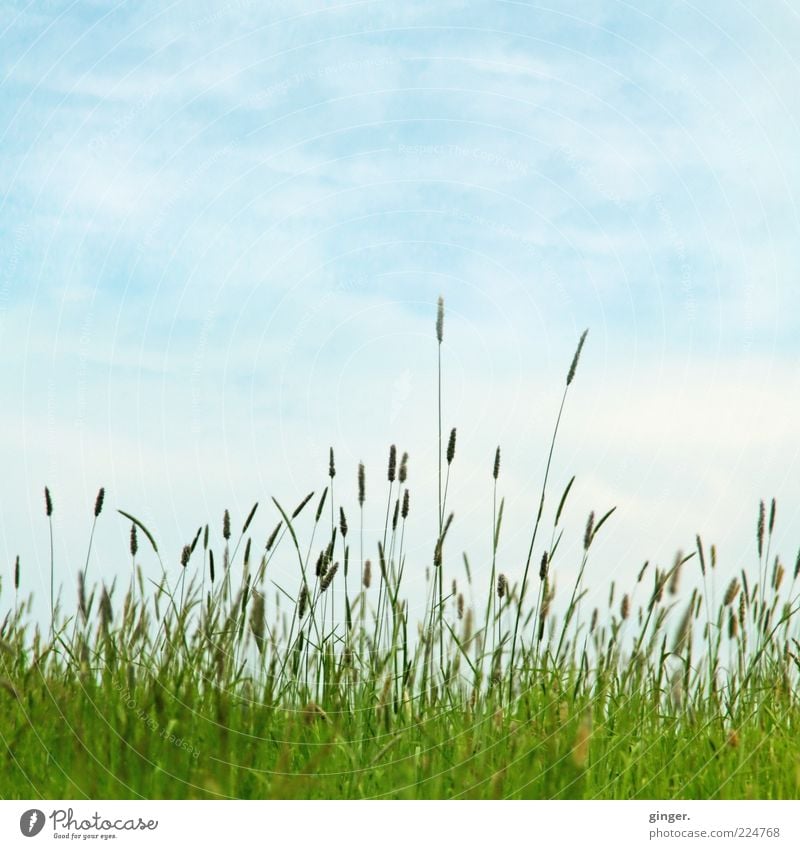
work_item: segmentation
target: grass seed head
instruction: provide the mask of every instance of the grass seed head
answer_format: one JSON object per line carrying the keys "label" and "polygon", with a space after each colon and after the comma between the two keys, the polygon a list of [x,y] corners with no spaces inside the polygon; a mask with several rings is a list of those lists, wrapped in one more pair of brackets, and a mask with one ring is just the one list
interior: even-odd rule
{"label": "grass seed head", "polygon": [[585,551],[589,550],[593,535],[594,521],[595,515],[593,511],[589,515],[585,531],[583,545]]}
{"label": "grass seed head", "polygon": [[392,520],[392,530],[394,531],[396,530],[399,518],[400,505],[400,501],[398,497],[395,502]]}
{"label": "grass seed head", "polygon": [[212,587],[215,581],[215,570],[214,557],[213,550],[209,550],[209,574]]}
{"label": "grass seed head", "polygon": [[279,531],[280,531],[282,525],[282,521],[279,521],[271,533],[266,543],[265,547],[267,552],[271,550],[274,544]]}
{"label": "grass seed head", "polygon": [[371,560],[366,560],[364,564],[362,582],[365,589],[369,589],[371,585]]}
{"label": "grass seed head", "polygon": [[401,516],[404,521],[407,517],[409,512],[409,490],[405,489],[403,497],[401,512]]}
{"label": "grass seed head", "polygon": [[567,375],[566,385],[569,386],[572,382],[575,376],[576,371],[580,355],[589,329],[583,331],[580,339]]}
{"label": "grass seed head", "polygon": [[265,647],[265,642],[264,637],[266,624],[265,617],[265,601],[262,593],[254,590],[252,596],[252,603],[250,613],[250,627],[254,637],[259,653],[263,655]]}
{"label": "grass seed head", "polygon": [[730,640],[736,639],[737,635],[738,635],[739,625],[737,617],[732,608],[729,611],[728,635]]}
{"label": "grass seed head", "polygon": [[621,618],[626,621],[629,617],[630,609],[630,599],[627,593],[622,598],[620,611],[621,613]]}
{"label": "grass seed head", "polygon": [[53,504],[51,495],[48,487],[45,487],[44,492],[45,497],[46,515],[47,517],[51,517],[53,512]]}
{"label": "grass seed head", "polygon": [[670,595],[675,596],[678,594],[681,574],[683,563],[683,554],[679,551],[676,556],[671,573],[668,590]]}
{"label": "grass seed head", "polygon": [[704,578],[706,573],[706,568],[703,547],[702,543],[701,538],[698,533],[696,536],[696,546],[698,554],[701,571],[701,574]]}
{"label": "grass seed head", "polygon": [[392,444],[390,447],[389,454],[387,474],[388,482],[393,483],[396,478],[397,452],[396,445]]}
{"label": "grass seed head", "polygon": [[454,459],[456,446],[456,429],[455,427],[451,429],[447,447],[446,456],[447,465],[450,465]]}
{"label": "grass seed head", "polygon": [[330,447],[329,452],[329,467],[328,474],[331,479],[335,478],[336,471],[335,466],[334,451],[333,447]]}
{"label": "grass seed head", "polygon": [[493,470],[493,478],[496,482],[499,476],[500,466],[500,446],[497,446],[495,456]]}
{"label": "grass seed head", "polygon": [[113,615],[110,596],[104,584],[102,590],[99,608],[101,625],[104,631],[107,631],[113,620]]}
{"label": "grass seed head", "polygon": [[339,563],[337,560],[333,565],[325,574],[322,579],[320,585],[320,592],[325,592],[330,586],[339,568]]}
{"label": "grass seed head", "polygon": [[98,492],[96,498],[94,509],[94,517],[97,518],[101,514],[103,507],[105,495],[105,490],[102,486]]}
{"label": "grass seed head", "polygon": [[291,516],[292,519],[296,518],[301,513],[304,508],[308,503],[315,493],[312,491],[300,502],[293,512]]}
{"label": "grass seed head", "polygon": [[182,567],[185,568],[188,564],[191,554],[191,545],[184,545],[182,551],[180,561]]}
{"label": "grass seed head", "polygon": [[130,549],[131,557],[134,559],[138,551],[138,543],[137,530],[136,525],[132,523],[131,525],[130,538]]}
{"label": "grass seed head", "polygon": [[770,510],[768,524],[768,534],[771,536],[773,532],[775,522],[776,514],[776,501],[774,497],[771,500]]}
{"label": "grass seed head", "polygon": [[500,600],[507,594],[507,580],[505,574],[500,573],[497,580],[497,595]]}
{"label": "grass seed head", "polygon": [[223,516],[223,537],[226,541],[230,539],[231,533],[231,521],[229,511],[226,509]]}
{"label": "grass seed head", "polygon": [[444,310],[444,301],[442,296],[439,296],[437,306],[436,333],[437,339],[440,345],[443,340]]}
{"label": "grass seed head", "polygon": [[315,516],[315,524],[319,522],[326,500],[328,491],[328,487],[326,485],[320,498]]}
{"label": "grass seed head", "polygon": [[757,525],[757,546],[759,558],[762,557],[765,528],[765,505],[763,500],[760,500],[759,515]]}
{"label": "grass seed head", "polygon": [[740,584],[737,578],[733,578],[728,587],[724,597],[723,604],[726,607],[732,604],[738,595],[740,588]]}
{"label": "grass seed head", "polygon": [[408,452],[404,452],[401,459],[398,475],[398,479],[400,484],[404,484],[407,479],[408,469],[408,463],[409,457]]}
{"label": "grass seed head", "polygon": [[16,592],[19,589],[20,583],[20,559],[18,555],[16,557],[14,571],[14,588]]}
{"label": "grass seed head", "polygon": [[85,582],[83,570],[79,570],[78,575],[78,604],[79,612],[83,621],[86,622],[88,615],[85,588]]}
{"label": "grass seed head", "polygon": [[363,507],[365,500],[365,469],[364,464],[360,462],[358,466],[357,483],[358,481],[358,502],[360,507]]}
{"label": "grass seed head", "polygon": [[344,512],[343,507],[340,506],[340,522],[339,524],[340,532],[343,538],[346,538],[348,530],[347,520]]}

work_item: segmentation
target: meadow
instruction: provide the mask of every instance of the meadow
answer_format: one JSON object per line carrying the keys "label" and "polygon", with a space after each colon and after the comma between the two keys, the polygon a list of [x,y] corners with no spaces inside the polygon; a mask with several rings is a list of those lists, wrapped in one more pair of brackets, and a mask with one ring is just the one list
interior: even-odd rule
{"label": "meadow", "polygon": [[[151,531],[129,512],[130,542],[113,579],[88,582],[91,538],[74,605],[64,606],[52,564],[54,497],[47,489],[41,508],[50,528],[51,574],[48,622],[38,621],[19,558],[3,576],[0,603],[0,795],[4,798],[392,798],[631,799],[796,798],[800,790],[797,617],[799,559],[787,566],[772,550],[777,505],[761,503],[753,527],[752,568],[720,581],[716,550],[698,537],[666,566],[645,562],[632,586],[610,584],[604,609],[589,608],[585,580],[595,541],[614,511],[587,517],[576,578],[570,586],[560,581],[562,524],[574,480],[554,493],[548,477],[567,400],[578,374],[585,332],[567,369],[540,492],[534,493],[528,554],[512,577],[499,570],[496,556],[503,532],[502,459],[499,447],[486,464],[493,500],[493,561],[475,569],[467,556],[448,548],[450,471],[457,462],[457,432],[442,429],[441,388],[445,307],[440,299],[434,327],[438,344],[438,512],[429,563],[407,562],[406,529],[415,517],[408,479],[409,458],[391,445],[378,502],[385,529],[379,541],[365,540],[366,470],[338,470],[333,448],[319,486],[298,504],[268,503],[279,518],[264,541],[251,535],[258,503],[236,525],[227,510],[219,526],[202,524],[183,549],[179,562],[166,562]],[[412,568],[427,574],[424,616],[411,621],[403,580]],[[138,562],[143,547],[162,565],[158,581],[146,579]],[[292,565],[297,580],[286,586],[273,578],[277,559]],[[105,491],[98,492],[90,527],[104,519]],[[349,486],[347,504],[357,497],[358,511],[346,515],[340,493]]]}

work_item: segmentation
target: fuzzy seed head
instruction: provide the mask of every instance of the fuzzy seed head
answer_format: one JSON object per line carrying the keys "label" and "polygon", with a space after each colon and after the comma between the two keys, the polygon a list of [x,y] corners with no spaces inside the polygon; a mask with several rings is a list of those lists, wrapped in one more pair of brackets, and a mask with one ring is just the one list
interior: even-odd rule
{"label": "fuzzy seed head", "polygon": [[392,444],[389,451],[388,468],[387,475],[389,482],[394,482],[396,475],[397,453],[396,445]]}
{"label": "fuzzy seed head", "polygon": [[335,476],[336,472],[335,465],[334,452],[333,447],[330,447],[329,452],[329,468],[328,475],[332,480]]}
{"label": "fuzzy seed head", "polygon": [[315,493],[312,491],[305,497],[295,509],[290,517],[293,519],[297,517],[308,503]]}
{"label": "fuzzy seed head", "polygon": [[448,443],[446,455],[447,464],[450,465],[454,458],[456,446],[456,428],[452,428],[449,438]]}
{"label": "fuzzy seed head", "polygon": [[48,517],[52,516],[53,510],[53,504],[50,492],[48,487],[45,487],[44,493],[45,497],[46,515]]}
{"label": "fuzzy seed head", "polygon": [[441,295],[438,299],[437,308],[436,331],[437,339],[440,345],[443,340],[444,310],[444,301]]}
{"label": "fuzzy seed head", "polygon": [[549,565],[548,557],[548,553],[549,552],[545,551],[542,556],[539,573],[540,580],[544,581],[547,577]]}
{"label": "fuzzy seed head", "polygon": [[771,500],[771,502],[768,525],[768,532],[771,537],[774,527],[776,515],[776,501],[774,497]]}
{"label": "fuzzy seed head", "polygon": [[138,543],[137,530],[136,525],[132,523],[131,527],[130,536],[130,549],[131,557],[134,559],[138,551]]}
{"label": "fuzzy seed head", "polygon": [[673,596],[678,594],[683,561],[683,557],[682,552],[679,551],[676,557],[673,567],[669,584],[669,594]]}
{"label": "fuzzy seed head", "polygon": [[268,553],[271,550],[275,542],[278,533],[282,525],[282,521],[279,521],[275,527],[267,540],[265,548]]}
{"label": "fuzzy seed head", "polygon": [[340,522],[339,526],[342,537],[345,538],[348,531],[348,527],[346,517],[344,512],[343,507],[340,506]]}
{"label": "fuzzy seed head", "polygon": [[586,337],[588,333],[588,329],[585,329],[581,336],[576,350],[567,376],[566,385],[569,386],[572,382],[575,376],[576,371],[579,359]]}
{"label": "fuzzy seed head", "polygon": [[103,507],[105,495],[105,490],[102,486],[98,492],[96,498],[94,509],[94,517],[97,518],[101,514]]}
{"label": "fuzzy seed head", "polygon": [[497,580],[497,595],[500,600],[505,597],[507,593],[507,581],[506,576],[501,572]]}
{"label": "fuzzy seed head", "polygon": [[326,499],[328,491],[327,485],[324,489],[319,502],[315,516],[315,524],[319,522]]}
{"label": "fuzzy seed head", "polygon": [[739,626],[738,620],[732,608],[729,611],[728,635],[730,640],[736,639],[738,634]]}
{"label": "fuzzy seed head", "polygon": [[408,452],[404,452],[401,459],[398,475],[398,479],[400,484],[404,484],[407,480],[408,468],[408,461],[409,457]]}
{"label": "fuzzy seed head", "polygon": [[254,637],[259,653],[263,655],[265,644],[264,636],[266,623],[265,620],[265,602],[263,594],[254,590],[250,614],[250,627]]}
{"label": "fuzzy seed head", "polygon": [[362,582],[365,589],[369,589],[371,584],[371,560],[366,560],[364,564]]}
{"label": "fuzzy seed head", "polygon": [[630,611],[630,599],[627,593],[622,598],[621,606],[620,610],[622,619],[626,621],[629,617]]}
{"label": "fuzzy seed head", "polygon": [[215,581],[215,570],[214,557],[213,550],[209,550],[209,572],[211,584],[213,585]]}
{"label": "fuzzy seed head", "polygon": [[409,490],[405,489],[403,497],[401,512],[401,516],[404,521],[407,517],[409,512]]}
{"label": "fuzzy seed head", "polygon": [[308,592],[305,583],[301,588],[298,600],[298,619],[302,620],[306,610],[308,599]]}
{"label": "fuzzy seed head", "polygon": [[14,572],[14,588],[16,592],[19,588],[20,582],[20,560],[19,556],[16,556]]}
{"label": "fuzzy seed head", "polygon": [[365,500],[365,468],[363,463],[359,463],[358,468],[358,502],[360,507],[363,507]]}
{"label": "fuzzy seed head", "polygon": [[740,589],[740,585],[738,578],[734,578],[729,585],[723,600],[724,607],[732,604],[738,595]]}
{"label": "fuzzy seed head", "polygon": [[100,602],[100,609],[101,627],[106,631],[111,623],[112,623],[113,615],[110,596],[105,585],[103,585]]}
{"label": "fuzzy seed head", "polygon": [[85,582],[83,570],[79,570],[78,575],[78,606],[81,617],[84,622],[88,619],[88,613],[85,590]]}
{"label": "fuzzy seed head", "polygon": [[330,586],[339,568],[339,564],[337,560],[333,565],[326,573],[322,579],[320,585],[320,592],[325,592]]}
{"label": "fuzzy seed head", "polygon": [[757,545],[759,557],[762,557],[765,528],[765,505],[763,500],[760,500],[759,515],[757,526]]}
{"label": "fuzzy seed head", "polygon": [[231,533],[231,521],[229,511],[226,509],[223,516],[223,536],[226,541],[230,539]]}
{"label": "fuzzy seed head", "polygon": [[696,547],[698,552],[699,560],[701,571],[701,575],[705,578],[706,570],[705,561],[703,548],[701,539],[698,533],[696,536]]}
{"label": "fuzzy seed head", "polygon": [[493,478],[495,481],[498,479],[500,468],[500,446],[497,446],[495,456],[493,471]]}
{"label": "fuzzy seed head", "polygon": [[188,564],[190,558],[191,552],[191,545],[184,545],[182,551],[180,562],[182,567],[185,568]]}
{"label": "fuzzy seed head", "polygon": [[589,549],[592,539],[594,527],[594,520],[595,516],[592,510],[588,518],[584,536],[584,541],[583,543],[585,552]]}

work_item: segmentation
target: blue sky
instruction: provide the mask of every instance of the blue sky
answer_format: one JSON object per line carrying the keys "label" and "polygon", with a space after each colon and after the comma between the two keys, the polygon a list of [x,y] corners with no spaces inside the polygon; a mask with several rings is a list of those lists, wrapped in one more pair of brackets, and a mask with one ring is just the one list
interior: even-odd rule
{"label": "blue sky", "polygon": [[[591,329],[554,467],[555,489],[577,474],[571,527],[577,541],[588,510],[620,505],[598,557],[599,583],[634,573],[645,558],[667,562],[699,532],[718,544],[725,569],[737,569],[752,555],[757,499],[778,496],[781,552],[792,565],[800,538],[796,435],[800,312],[798,208],[800,129],[796,107],[800,21],[790,3],[620,3],[439,2],[241,3],[0,3],[0,346],[0,423],[6,447],[0,540],[6,564],[21,552],[34,590],[44,585],[47,558],[41,489],[48,482],[56,497],[60,568],[69,587],[97,486],[107,486],[110,505],[142,514],[174,557],[199,523],[262,501],[259,532],[270,529],[269,493],[292,503],[324,482],[328,444],[336,445],[346,509],[355,506],[355,464],[363,458],[377,490],[389,441],[412,453],[412,493],[421,514],[434,502],[435,301],[440,292],[447,299],[445,424],[459,426],[454,547],[485,563],[491,463],[496,443],[503,445],[503,493],[508,497],[504,563],[516,576],[564,374],[581,329]],[[98,561],[111,573],[128,531],[109,514],[98,537]],[[430,559],[430,529],[422,518],[413,541],[421,564]]]}

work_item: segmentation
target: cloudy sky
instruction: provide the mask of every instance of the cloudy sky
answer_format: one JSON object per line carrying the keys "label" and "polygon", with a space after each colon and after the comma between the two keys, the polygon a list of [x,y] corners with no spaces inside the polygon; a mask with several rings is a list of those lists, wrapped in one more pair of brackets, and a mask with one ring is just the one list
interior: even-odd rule
{"label": "cloudy sky", "polygon": [[[92,568],[95,577],[125,570],[127,527],[114,508],[139,514],[157,535],[170,569],[198,526],[231,510],[235,525],[260,500],[254,536],[265,538],[277,518],[270,494],[291,505],[326,483],[328,445],[337,449],[337,499],[354,515],[358,460],[368,466],[367,538],[382,531],[387,445],[410,452],[412,584],[432,557],[436,494],[436,298],[446,298],[444,419],[459,435],[451,492],[455,517],[449,551],[454,576],[466,549],[479,576],[486,573],[491,526],[491,467],[497,443],[504,452],[499,491],[507,498],[500,562],[511,578],[519,578],[558,402],[577,337],[591,328],[553,460],[551,506],[574,473],[560,573],[567,583],[588,511],[619,507],[598,543],[588,582],[628,581],[646,559],[666,564],[699,533],[717,546],[725,574],[754,563],[757,502],[778,497],[777,546],[791,569],[800,540],[799,415],[800,296],[798,67],[800,22],[791,2],[578,2],[547,8],[531,2],[315,2],[0,2],[0,20],[0,428],[5,446],[0,530],[5,602],[12,558],[22,555],[25,588],[46,595],[48,556],[42,489],[48,483],[55,498],[57,568],[69,599],[83,558],[96,490],[109,492]],[[294,561],[276,564],[276,579],[292,580]]]}

